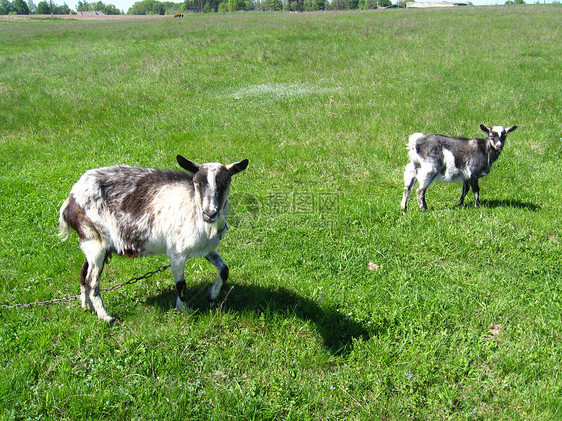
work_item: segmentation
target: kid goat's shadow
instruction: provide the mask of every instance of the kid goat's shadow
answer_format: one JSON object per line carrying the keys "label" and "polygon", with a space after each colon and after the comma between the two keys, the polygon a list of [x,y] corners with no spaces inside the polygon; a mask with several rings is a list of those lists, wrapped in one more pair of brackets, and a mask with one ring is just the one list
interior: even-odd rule
{"label": "kid goat's shadow", "polygon": [[[317,303],[307,298],[302,297],[284,288],[275,289],[256,286],[236,285],[231,284],[232,288],[225,300],[226,295],[224,291],[217,300],[217,307],[234,312],[250,311],[257,314],[266,313],[275,313],[283,315],[295,315],[303,320],[309,320],[313,322],[323,339],[324,345],[329,351],[337,355],[346,354],[351,351],[354,339],[368,340],[370,336],[366,329],[359,324],[333,309],[320,307]],[[205,297],[205,293],[210,285],[206,283],[193,286],[186,290],[186,297],[195,297],[190,304],[190,308],[201,313],[209,312],[209,305]],[[146,303],[166,310],[173,309],[177,293],[174,289],[147,299]],[[204,292],[197,295],[202,289]]]}
{"label": "kid goat's shadow", "polygon": [[532,211],[537,211],[541,209],[541,207],[532,203],[518,201],[508,200],[483,200],[480,202],[480,206],[486,208],[511,208],[524,209]]}

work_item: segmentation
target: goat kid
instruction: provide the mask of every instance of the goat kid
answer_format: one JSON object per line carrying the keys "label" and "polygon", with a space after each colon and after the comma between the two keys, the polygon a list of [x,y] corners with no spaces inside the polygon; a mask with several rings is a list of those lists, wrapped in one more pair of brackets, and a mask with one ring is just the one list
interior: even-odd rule
{"label": "goat kid", "polygon": [[60,236],[63,241],[67,239],[72,228],[78,234],[81,248],[86,258],[81,270],[80,283],[82,309],[95,310],[98,317],[111,323],[116,320],[104,308],[100,292],[100,278],[104,265],[113,253],[130,257],[166,254],[169,258],[177,293],[176,309],[183,310],[187,308],[185,294],[186,286],[184,271],[187,259],[203,256],[218,269],[219,277],[210,289],[208,298],[211,302],[216,299],[224,282],[228,279],[229,269],[216,250],[227,229],[228,199],[231,177],[247,168],[247,159],[226,166],[218,163],[197,164],[178,155],[178,164],[188,172],[125,166],[107,167],[89,170],[78,180],[60,209],[59,224]]}
{"label": "goat kid", "polygon": [[421,133],[414,133],[409,138],[409,150],[408,154],[411,162],[406,165],[404,176],[405,188],[401,204],[402,212],[406,213],[407,200],[417,179],[419,186],[417,193],[418,204],[423,211],[427,210],[425,195],[426,189],[436,180],[448,182],[463,182],[462,191],[458,205],[462,206],[465,197],[469,189],[473,189],[475,206],[479,206],[479,192],[478,179],[488,174],[492,165],[498,158],[504,146],[507,134],[515,130],[518,126],[511,126],[506,129],[501,126],[487,127],[481,123],[480,128],[489,135],[485,139],[476,138],[471,139],[463,138],[457,138],[434,134],[425,135]]}

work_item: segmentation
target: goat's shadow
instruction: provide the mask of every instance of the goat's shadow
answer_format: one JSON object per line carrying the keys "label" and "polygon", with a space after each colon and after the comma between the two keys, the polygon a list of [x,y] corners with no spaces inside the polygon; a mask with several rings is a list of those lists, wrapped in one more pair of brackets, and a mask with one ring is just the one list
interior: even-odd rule
{"label": "goat's shadow", "polygon": [[[323,339],[323,345],[331,352],[336,355],[346,354],[351,351],[354,339],[368,340],[370,336],[369,332],[359,323],[342,314],[334,309],[322,307],[310,299],[298,295],[284,288],[275,289],[262,287],[231,284],[225,284],[213,308],[219,308],[223,311],[244,312],[252,312],[258,315],[265,312],[288,316],[295,315],[301,319],[312,321]],[[189,303],[189,307],[199,313],[207,313],[212,310],[205,296],[211,284],[206,283],[186,288],[186,297],[193,297]],[[175,290],[170,290],[153,297],[147,298],[146,303],[165,310],[169,310],[175,308],[176,294]]]}
{"label": "goat's shadow", "polygon": [[532,203],[527,202],[523,202],[515,200],[480,200],[480,207],[491,208],[509,208],[526,209],[534,212],[540,210],[541,207]]}

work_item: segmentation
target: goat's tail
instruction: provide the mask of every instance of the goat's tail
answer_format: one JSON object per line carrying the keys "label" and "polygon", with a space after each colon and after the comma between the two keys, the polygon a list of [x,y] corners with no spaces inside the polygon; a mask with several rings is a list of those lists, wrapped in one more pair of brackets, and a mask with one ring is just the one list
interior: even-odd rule
{"label": "goat's tail", "polygon": [[422,134],[424,133],[416,132],[409,136],[408,147],[409,150],[415,150],[415,146],[417,141],[426,135]]}
{"label": "goat's tail", "polygon": [[70,236],[71,228],[64,216],[64,212],[65,212],[70,203],[70,195],[64,202],[60,209],[59,216],[59,231],[58,235],[61,241],[65,241]]}
{"label": "goat's tail", "polygon": [[407,146],[408,151],[408,155],[412,163],[417,162],[419,163],[419,155],[418,155],[416,147],[418,140],[422,139],[425,135],[422,133],[417,132],[409,136],[408,147]]}

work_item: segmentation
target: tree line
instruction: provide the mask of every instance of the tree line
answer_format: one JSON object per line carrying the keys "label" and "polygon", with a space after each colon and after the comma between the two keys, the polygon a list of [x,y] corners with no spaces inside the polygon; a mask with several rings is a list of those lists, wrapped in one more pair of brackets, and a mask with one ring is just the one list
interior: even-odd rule
{"label": "tree line", "polygon": [[[33,0],[15,0],[11,1],[7,0],[0,0],[0,15],[16,14],[18,15],[41,14],[52,14],[56,15],[76,13],[65,3],[62,5],[58,5],[49,0],[50,1],[43,0],[36,4],[35,4]],[[90,2],[80,0],[77,5],[76,10],[77,12],[84,11],[100,11],[107,15],[121,14],[122,12],[113,5],[107,5],[100,1],[89,3]]]}
{"label": "tree line", "polygon": [[67,14],[71,13],[71,9],[66,4],[62,5],[55,5],[44,0],[35,5],[33,0],[23,1],[25,0],[14,0],[11,2],[8,0],[0,0],[0,15],[16,14],[18,15],[41,14]]}
{"label": "tree line", "polygon": [[[332,10],[372,9],[392,5],[391,0],[186,0],[180,3],[155,0],[142,0],[133,4],[126,14],[135,15],[165,15],[188,12],[199,13],[207,13],[241,11],[309,11]],[[38,14],[67,14],[85,11],[95,11],[102,12],[107,15],[124,14],[112,4],[106,4],[101,1],[91,3],[83,0],[79,0],[75,11],[71,10],[67,4],[58,5],[49,0],[43,0],[36,4],[31,0],[0,0],[0,15],[15,14],[21,15]]]}
{"label": "tree line", "polygon": [[[241,11],[302,11],[372,9],[379,7],[386,7],[392,4],[391,0],[186,0],[182,3],[154,0],[142,0],[133,4],[126,14],[133,15],[166,15],[185,12],[202,13],[207,13]],[[50,1],[42,0],[36,6],[32,0],[0,0],[0,15],[13,14],[27,15],[32,14],[65,14],[74,13],[67,4],[57,5]],[[77,4],[77,12],[86,11],[100,11],[107,15],[112,15],[124,13],[111,4],[106,4],[101,1],[91,3],[81,0]],[[505,4],[525,4],[525,0],[507,0]],[[397,4],[405,6],[405,0],[399,0]]]}
{"label": "tree line", "polygon": [[186,0],[182,3],[162,2],[155,0],[141,0],[133,5],[128,12],[130,14],[168,14],[188,12],[199,13],[232,12],[230,11],[308,11],[331,10],[374,9],[378,7],[386,7],[392,4],[391,0],[272,0]]}

